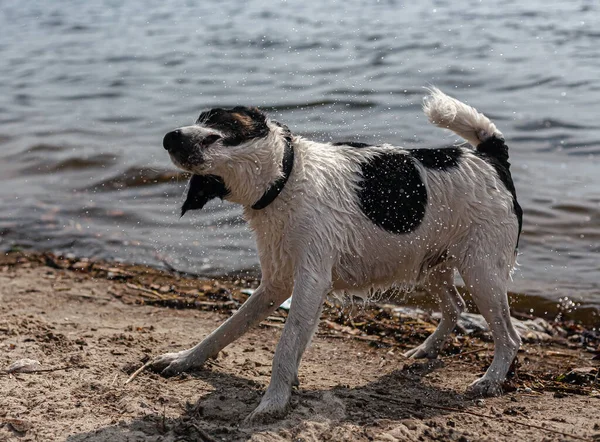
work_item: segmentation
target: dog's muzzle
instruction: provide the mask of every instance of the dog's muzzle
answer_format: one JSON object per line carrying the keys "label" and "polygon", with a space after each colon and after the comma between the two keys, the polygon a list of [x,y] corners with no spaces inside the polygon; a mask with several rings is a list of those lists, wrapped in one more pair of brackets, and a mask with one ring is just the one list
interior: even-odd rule
{"label": "dog's muzzle", "polygon": [[166,134],[163,139],[163,146],[169,153],[173,153],[184,148],[184,144],[185,144],[183,136],[181,130],[177,129]]}
{"label": "dog's muzzle", "polygon": [[179,129],[177,129],[166,134],[163,139],[163,147],[167,150],[175,164],[184,167],[191,165],[189,162],[198,163],[201,157],[200,156],[197,147],[191,139]]}

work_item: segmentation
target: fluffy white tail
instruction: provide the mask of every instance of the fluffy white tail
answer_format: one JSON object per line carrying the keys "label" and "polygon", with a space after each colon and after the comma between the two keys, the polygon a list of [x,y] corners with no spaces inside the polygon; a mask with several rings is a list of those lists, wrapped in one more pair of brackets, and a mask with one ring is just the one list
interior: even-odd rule
{"label": "fluffy white tail", "polygon": [[472,107],[465,104],[445,94],[437,88],[434,87],[429,89],[429,94],[424,100],[423,109],[430,122],[442,128],[449,129],[466,140],[475,147],[493,136],[502,139],[502,134],[490,120],[485,116]]}

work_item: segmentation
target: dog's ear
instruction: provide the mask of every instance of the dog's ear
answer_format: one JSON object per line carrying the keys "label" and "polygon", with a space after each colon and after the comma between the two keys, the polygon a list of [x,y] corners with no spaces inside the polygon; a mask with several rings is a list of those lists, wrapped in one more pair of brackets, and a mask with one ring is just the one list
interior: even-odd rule
{"label": "dog's ear", "polygon": [[181,208],[181,217],[189,210],[193,210],[202,209],[208,201],[218,197],[222,199],[229,194],[229,191],[220,177],[213,175],[192,175],[190,181],[186,199]]}

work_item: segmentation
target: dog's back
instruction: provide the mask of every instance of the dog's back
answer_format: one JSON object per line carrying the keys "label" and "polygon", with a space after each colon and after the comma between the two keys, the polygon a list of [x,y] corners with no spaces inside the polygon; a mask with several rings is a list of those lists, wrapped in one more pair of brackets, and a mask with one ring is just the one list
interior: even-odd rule
{"label": "dog's back", "polygon": [[[434,89],[423,107],[433,124],[452,130],[469,141],[475,147],[457,146],[440,149],[404,149],[388,145],[374,146],[352,143],[321,144],[299,139],[298,146],[301,151],[296,171],[303,179],[290,184],[290,195],[294,195],[294,230],[300,226],[303,232],[301,236],[287,230],[291,259],[297,254],[293,238],[300,238],[300,248],[308,236],[314,236],[313,241],[333,254],[333,288],[364,296],[374,288],[386,288],[392,285],[413,285],[424,280],[432,269],[440,265],[465,270],[483,262],[493,263],[493,271],[508,276],[513,266],[523,212],[517,202],[508,162],[508,151],[501,134],[489,119],[472,108]],[[269,236],[275,231],[270,227]]]}

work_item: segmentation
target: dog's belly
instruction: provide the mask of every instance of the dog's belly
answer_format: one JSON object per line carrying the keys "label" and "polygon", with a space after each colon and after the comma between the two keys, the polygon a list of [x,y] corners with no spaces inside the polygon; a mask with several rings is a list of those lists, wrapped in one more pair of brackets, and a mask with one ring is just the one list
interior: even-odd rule
{"label": "dog's belly", "polygon": [[372,289],[373,287],[384,288],[396,285],[414,285],[420,278],[422,271],[422,258],[414,253],[400,253],[395,247],[393,250],[385,249],[370,253],[364,253],[359,256],[343,255],[332,269],[332,281],[334,290],[362,291]]}

